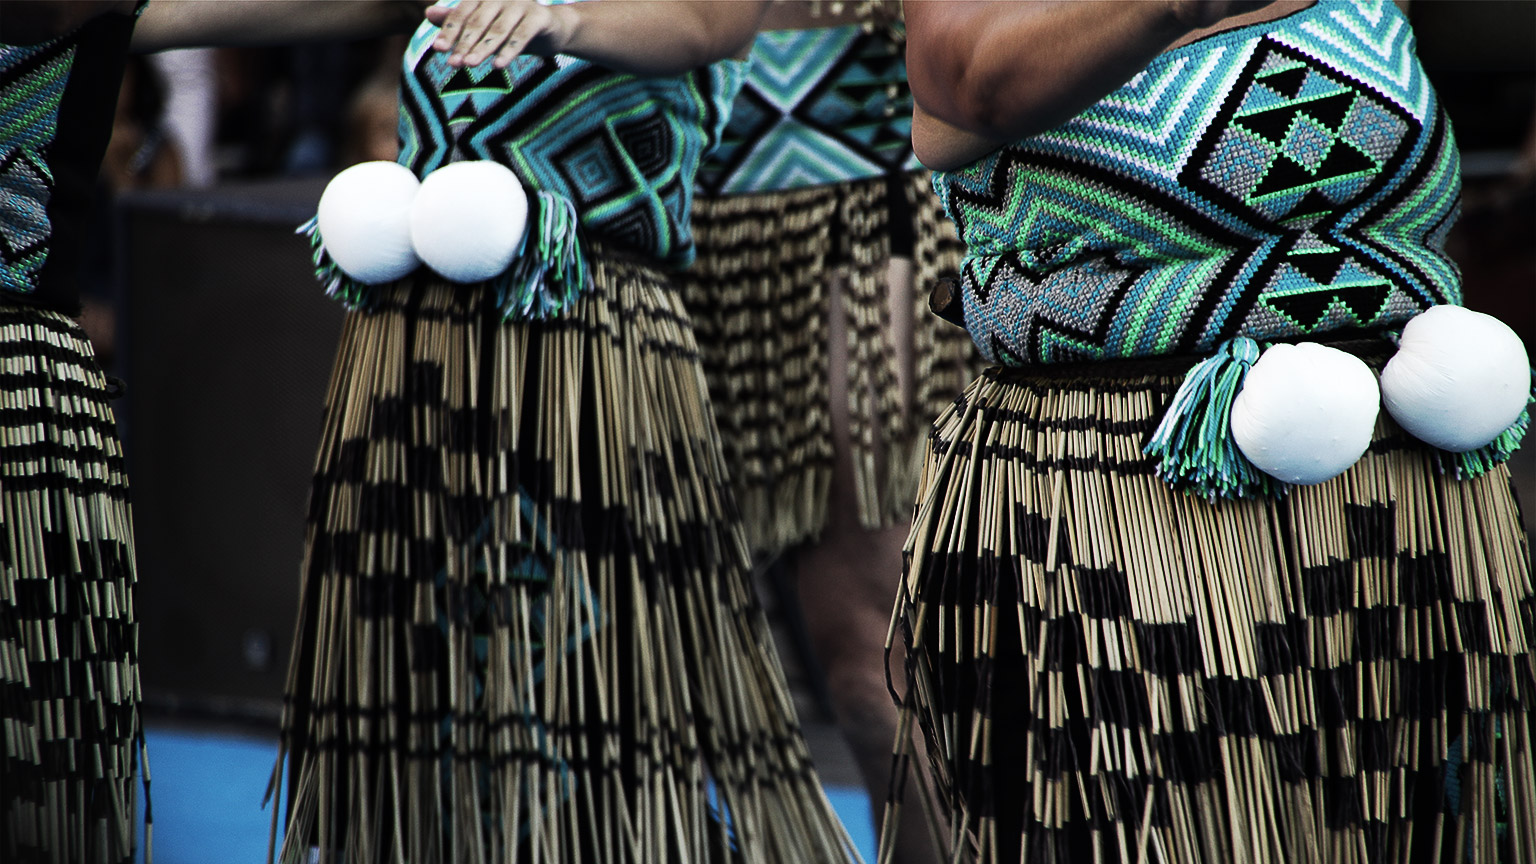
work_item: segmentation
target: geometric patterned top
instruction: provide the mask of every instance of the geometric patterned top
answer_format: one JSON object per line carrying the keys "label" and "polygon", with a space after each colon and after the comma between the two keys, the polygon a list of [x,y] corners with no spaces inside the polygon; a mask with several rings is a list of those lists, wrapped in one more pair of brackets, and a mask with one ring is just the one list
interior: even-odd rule
{"label": "geometric patterned top", "polygon": [[936,173],[934,185],[968,249],[961,276],[965,326],[990,362],[1015,365],[1207,352],[1234,336],[1274,341],[1348,329],[1392,329],[1432,305],[1460,303],[1459,271],[1442,246],[1460,205],[1459,157],[1447,119],[1414,53],[1414,39],[1404,15],[1388,0],[1329,0],[1275,21],[1235,29],[1165,52],[1129,82],[1059,128],[1004,147],[962,170]]}
{"label": "geometric patterned top", "polygon": [[707,159],[698,181],[702,190],[716,196],[785,190],[867,179],[920,168],[910,143],[912,100],[907,83],[903,47],[890,27],[880,26],[867,33],[860,24],[843,26],[762,32],[756,38],[746,82],[735,101],[720,147]]}
{"label": "geometric patterned top", "polygon": [[470,69],[449,67],[446,53],[429,50],[439,28],[424,23],[412,38],[404,58],[398,130],[400,149],[397,161],[421,178],[449,162],[490,159],[511,168],[527,188],[560,194],[573,202],[584,234],[670,267],[685,267],[696,257],[689,226],[695,177],[702,157],[718,143],[729,107],[743,80],[745,62],[728,59],[681,75],[647,78],[617,72],[565,54],[549,58],[520,56],[506,69],[496,69],[490,60]]}
{"label": "geometric patterned top", "polygon": [[[98,16],[65,37],[27,46],[0,45],[0,290],[37,305],[71,314],[78,313],[78,282],[83,243],[95,205],[98,170],[108,141],[135,16],[111,13]],[[134,15],[143,10],[144,2],[138,3]]]}

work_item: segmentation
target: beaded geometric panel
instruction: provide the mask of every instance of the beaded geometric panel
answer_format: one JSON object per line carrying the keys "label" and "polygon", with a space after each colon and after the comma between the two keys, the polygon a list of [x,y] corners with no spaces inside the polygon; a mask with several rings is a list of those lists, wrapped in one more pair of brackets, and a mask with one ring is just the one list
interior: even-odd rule
{"label": "beaded geometric panel", "polygon": [[1338,330],[1394,327],[1428,306],[1459,301],[1459,273],[1442,248],[1459,200],[1459,164],[1449,126],[1413,52],[1412,33],[1393,3],[1363,0],[1323,3],[1265,25],[1235,29],[1164,53],[1129,82],[1060,127],[1005,147],[963,170],[936,174],[935,186],[970,250],[962,272],[967,328],[992,361],[1020,364],[1205,351],[1238,334],[1270,341]]}
{"label": "beaded geometric panel", "polygon": [[686,215],[691,207],[693,180],[702,157],[716,144],[724,124],[724,111],[740,86],[745,64],[728,60],[678,76],[647,78],[621,74],[573,57],[520,57],[504,71],[487,62],[472,68],[449,67],[443,54],[427,50],[438,30],[426,24],[415,34],[405,55],[399,124],[400,161],[421,178],[448,162],[488,159],[509,166],[527,186],[563,195],[576,203],[583,230],[590,236],[668,264],[685,266],[695,255]]}
{"label": "beaded geometric panel", "polygon": [[47,209],[53,192],[53,178],[45,154],[57,130],[57,116],[77,46],[72,42],[55,42],[34,46],[0,46],[0,200],[5,203],[0,209],[0,290],[29,293],[35,288],[37,275],[45,262],[52,229]]}
{"label": "beaded geometric panel", "polygon": [[866,33],[858,24],[840,27],[763,32],[756,39],[746,83],[732,107],[721,145],[706,162],[698,180],[701,188],[713,194],[736,194],[793,189],[874,177],[915,166],[910,140],[912,106],[901,45],[889,30],[882,28]]}

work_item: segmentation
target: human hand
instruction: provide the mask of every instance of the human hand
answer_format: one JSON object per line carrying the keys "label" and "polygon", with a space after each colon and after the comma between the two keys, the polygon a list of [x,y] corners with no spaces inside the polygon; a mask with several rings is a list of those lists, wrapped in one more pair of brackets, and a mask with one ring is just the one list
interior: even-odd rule
{"label": "human hand", "polygon": [[426,11],[426,19],[441,29],[432,49],[450,54],[447,61],[450,66],[476,66],[493,56],[496,68],[506,68],[518,55],[529,54],[543,56],[560,53],[571,37],[574,13],[570,6],[545,6],[530,0],[465,0],[455,7],[431,6]]}

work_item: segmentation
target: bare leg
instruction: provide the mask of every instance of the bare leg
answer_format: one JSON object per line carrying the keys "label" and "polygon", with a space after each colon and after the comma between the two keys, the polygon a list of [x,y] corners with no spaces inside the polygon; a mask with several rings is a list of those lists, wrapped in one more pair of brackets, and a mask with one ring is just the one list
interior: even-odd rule
{"label": "bare leg", "polygon": [[[884,646],[909,526],[902,524],[871,532],[860,525],[850,450],[847,383],[846,325],[840,304],[841,287],[833,286],[829,319],[830,394],[835,458],[828,508],[829,517],[820,542],[797,549],[793,558],[800,600],[813,645],[826,674],[839,725],[858,765],[877,818],[887,797],[898,714],[886,687]],[[897,864],[931,864],[936,858],[915,794],[909,791],[897,841]],[[893,320],[894,341],[910,355],[910,300],[892,303],[907,310]],[[910,266],[904,260],[893,265],[893,294],[898,298],[910,297]],[[904,401],[910,404],[910,356],[898,357]]]}

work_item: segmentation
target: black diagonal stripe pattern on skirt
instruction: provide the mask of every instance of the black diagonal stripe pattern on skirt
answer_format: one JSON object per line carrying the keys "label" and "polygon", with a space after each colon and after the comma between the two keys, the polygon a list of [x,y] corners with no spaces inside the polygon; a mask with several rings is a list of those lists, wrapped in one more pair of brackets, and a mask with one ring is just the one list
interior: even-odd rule
{"label": "black diagonal stripe pattern on skirt", "polygon": [[[942,275],[958,273],[962,249],[924,172],[783,191],[696,198],[692,220],[699,259],[679,277],[695,325],[725,444],[726,456],[753,554],[772,554],[821,534],[834,458],[828,359],[831,282],[841,279],[847,330],[849,432],[861,521],[873,529],[909,519],[925,424],[954,400],[980,367],[968,333],[928,313],[927,288]],[[903,408],[888,296],[888,272],[894,231],[913,233],[914,285],[912,300],[913,399],[910,408]],[[890,224],[893,209],[912,226]],[[893,208],[892,195],[907,199]]]}
{"label": "black diagonal stripe pattern on skirt", "polygon": [[1515,862],[1536,860],[1536,774],[1532,767],[1533,606],[1530,549],[1504,467],[1467,483],[1438,473],[1432,453],[1403,433],[1383,412],[1368,454],[1342,476],[1318,486],[1294,488],[1283,500],[1211,503],[1169,491],[1141,450],[1183,376],[1134,374],[1126,365],[1033,373],[989,371],[934,426],[895,621],[910,660],[899,702],[920,723],[929,745],[923,776],[932,781],[954,862]]}
{"label": "black diagonal stripe pattern on skirt", "polygon": [[135,569],[127,479],[106,383],[85,336],[76,323],[59,313],[0,303],[0,715],[4,745],[0,763],[0,860],[24,864],[117,864],[134,861],[138,777],[143,755],[134,599]]}
{"label": "black diagonal stripe pattern on skirt", "polygon": [[321,862],[844,862],[854,854],[812,768],[769,633],[748,581],[748,563],[692,334],[677,292],[653,269],[594,255],[595,288],[564,318],[533,324],[503,322],[488,291],[423,281],[391,287],[370,310],[349,313],[340,345],[316,470],[300,610],[283,727],[291,797],[283,862],[304,862],[315,847]]}

